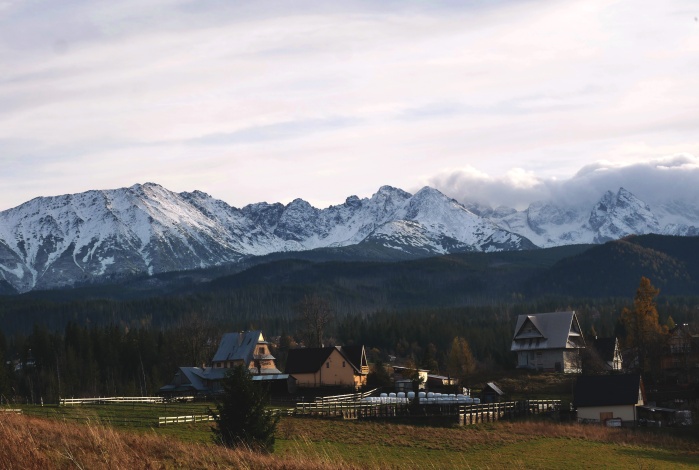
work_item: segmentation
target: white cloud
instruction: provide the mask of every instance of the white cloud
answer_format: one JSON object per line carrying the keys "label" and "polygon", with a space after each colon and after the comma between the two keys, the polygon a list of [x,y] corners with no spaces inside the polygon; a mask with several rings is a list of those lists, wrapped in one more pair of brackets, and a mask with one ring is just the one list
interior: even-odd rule
{"label": "white cloud", "polygon": [[564,179],[539,177],[518,170],[499,177],[493,177],[470,168],[441,174],[432,178],[428,183],[461,202],[477,202],[494,206],[503,205],[522,209],[532,202],[539,201],[579,205],[588,207],[599,199],[608,190],[616,192],[620,187],[624,187],[649,204],[681,200],[699,205],[699,157],[688,154],[678,154],[632,163],[617,163],[606,161],[599,161],[583,166],[574,176]]}

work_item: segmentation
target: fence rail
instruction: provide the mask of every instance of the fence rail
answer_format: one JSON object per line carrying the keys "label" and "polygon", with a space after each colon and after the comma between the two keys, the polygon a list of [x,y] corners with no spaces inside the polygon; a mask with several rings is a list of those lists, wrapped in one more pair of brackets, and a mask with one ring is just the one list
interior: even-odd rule
{"label": "fence rail", "polygon": [[469,425],[479,423],[497,421],[503,419],[511,419],[516,417],[536,415],[552,412],[560,410],[561,400],[525,400],[521,401],[494,403],[474,405],[463,405],[459,406],[459,424],[464,425]]}
{"label": "fence rail", "polygon": [[60,406],[67,406],[87,404],[97,404],[120,403],[163,403],[164,401],[163,397],[98,397],[96,398],[62,398],[58,401]]}
{"label": "fence rail", "polygon": [[213,421],[214,417],[208,414],[202,415],[190,415],[182,416],[162,417],[158,417],[158,425],[159,427],[171,424],[189,423],[204,422]]}
{"label": "fence rail", "polygon": [[323,397],[316,398],[314,402],[323,405],[336,403],[353,402],[358,402],[362,399],[370,396],[375,393],[380,389],[377,388],[366,392],[346,394]]}

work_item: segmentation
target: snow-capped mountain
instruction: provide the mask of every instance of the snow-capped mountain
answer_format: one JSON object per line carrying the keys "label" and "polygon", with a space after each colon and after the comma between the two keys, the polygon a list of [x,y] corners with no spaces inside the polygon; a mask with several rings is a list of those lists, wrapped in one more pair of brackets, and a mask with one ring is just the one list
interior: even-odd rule
{"label": "snow-capped mountain", "polygon": [[527,239],[503,229],[495,223],[470,212],[463,206],[434,189],[425,188],[414,195],[386,185],[370,198],[349,197],[344,204],[323,209],[316,208],[298,198],[287,205],[260,203],[237,209],[202,192],[175,193],[155,184],[150,183],[126,188],[34,199],[17,207],[0,213],[0,278],[21,292],[39,288],[45,289],[106,280],[141,273],[154,273],[206,267],[235,262],[245,257],[278,252],[353,245],[366,241],[414,254],[428,255],[460,251],[518,250],[535,247]]}
{"label": "snow-capped mountain", "polygon": [[479,211],[504,228],[527,238],[540,247],[547,247],[580,243],[602,243],[629,235],[638,235],[652,233],[672,235],[699,235],[699,209],[687,203],[679,201],[659,205],[654,209],[624,188],[619,188],[617,192],[607,191],[592,208],[579,206],[569,207],[561,206],[554,203],[536,202],[523,211],[501,208],[492,210],[486,206],[480,206]]}
{"label": "snow-capped mountain", "polygon": [[699,207],[683,201],[671,201],[651,207],[623,188],[605,193],[593,207],[570,207],[550,202],[535,202],[522,211],[504,207],[493,208],[480,204],[463,205],[428,186],[413,194],[385,185],[370,198],[348,197],[343,204],[319,209],[298,198],[288,204],[255,203],[238,209],[199,191],[174,193],[156,184],[149,183],[125,188],[35,199],[0,214],[0,292],[7,292],[9,286],[20,292],[112,280],[120,277],[208,267],[237,262],[245,258],[273,253],[367,244],[393,249],[410,256],[425,256],[461,251],[490,251],[517,250],[580,243],[600,243],[633,234],[699,235]]}

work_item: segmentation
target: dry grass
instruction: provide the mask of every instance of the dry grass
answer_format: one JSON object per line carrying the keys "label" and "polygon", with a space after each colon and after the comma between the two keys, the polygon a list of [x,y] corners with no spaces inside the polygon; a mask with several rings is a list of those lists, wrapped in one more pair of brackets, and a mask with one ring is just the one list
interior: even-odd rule
{"label": "dry grass", "polygon": [[0,421],[0,469],[43,469],[64,468],[95,469],[165,469],[188,468],[285,469],[471,468],[515,467],[520,468],[579,468],[593,454],[600,458],[595,462],[607,465],[615,461],[618,469],[630,465],[646,468],[686,468],[699,464],[699,447],[697,443],[668,436],[631,430],[546,422],[505,422],[463,427],[432,427],[372,422],[337,421],[316,419],[284,418],[278,428],[278,452],[272,455],[261,455],[245,450],[231,450],[209,444],[192,443],[157,434],[155,430],[144,433],[117,429],[96,423],[81,424],[17,415],[2,415]]}
{"label": "dry grass", "polygon": [[120,431],[98,424],[76,424],[17,415],[0,416],[0,469],[48,469],[67,468],[90,469],[174,469],[179,468],[194,469],[217,468],[254,469],[351,469],[356,467],[342,462],[330,455],[300,453],[292,458],[282,459],[273,455],[261,455],[245,450],[232,450],[212,445],[192,444],[153,434],[138,434]]}

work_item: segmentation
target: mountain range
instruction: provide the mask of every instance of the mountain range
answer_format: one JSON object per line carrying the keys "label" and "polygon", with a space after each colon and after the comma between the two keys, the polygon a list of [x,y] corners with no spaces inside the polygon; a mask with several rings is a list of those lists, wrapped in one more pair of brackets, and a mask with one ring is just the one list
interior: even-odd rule
{"label": "mountain range", "polygon": [[287,205],[263,202],[235,208],[200,191],[176,193],[150,182],[125,188],[51,197],[40,197],[0,213],[0,293],[23,292],[113,281],[133,276],[241,264],[254,257],[322,249],[352,249],[355,254],[368,260],[380,251],[382,259],[405,259],[460,252],[515,251],[574,244],[601,243],[633,234],[699,235],[699,209],[681,201],[674,201],[652,208],[624,188],[605,193],[593,207],[570,207],[549,203],[538,202],[521,211],[505,207],[492,208],[472,203],[462,204],[427,186],[414,194],[385,185],[370,198],[348,197],[343,204],[320,209],[298,198]]}

